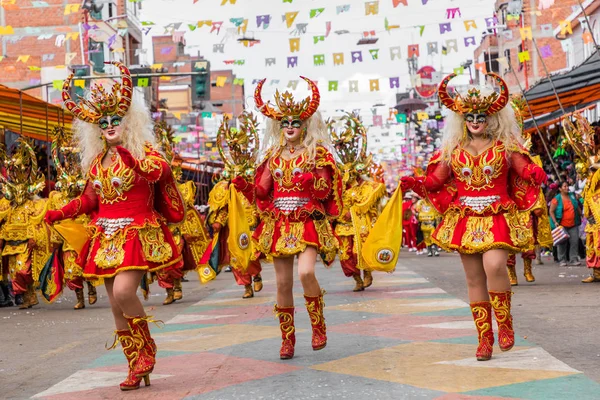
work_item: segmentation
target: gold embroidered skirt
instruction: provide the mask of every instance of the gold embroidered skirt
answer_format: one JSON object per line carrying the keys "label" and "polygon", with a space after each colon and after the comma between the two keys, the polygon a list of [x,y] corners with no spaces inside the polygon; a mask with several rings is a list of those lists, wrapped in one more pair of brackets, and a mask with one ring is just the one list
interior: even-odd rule
{"label": "gold embroidered skirt", "polygon": [[482,253],[494,249],[504,249],[514,252],[526,251],[533,239],[533,234],[531,229],[529,213],[522,213],[509,211],[496,214],[483,216],[474,214],[462,216],[458,210],[449,209],[445,214],[440,224],[432,235],[432,240],[443,249],[450,251],[455,250],[462,254],[473,254]]}

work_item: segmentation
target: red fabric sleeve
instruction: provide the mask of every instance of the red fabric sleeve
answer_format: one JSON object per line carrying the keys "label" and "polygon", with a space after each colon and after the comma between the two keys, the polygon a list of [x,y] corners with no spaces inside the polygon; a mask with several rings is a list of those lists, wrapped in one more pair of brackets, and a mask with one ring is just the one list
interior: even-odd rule
{"label": "red fabric sleeve", "polygon": [[256,169],[255,184],[255,194],[258,200],[266,201],[271,199],[273,190],[273,178],[270,171],[269,164],[269,159],[267,159]]}
{"label": "red fabric sleeve", "polygon": [[171,172],[170,165],[160,154],[155,151],[149,151],[143,160],[137,160],[134,170],[140,175],[150,182],[157,182],[165,179]]}
{"label": "red fabric sleeve", "polygon": [[74,199],[58,211],[63,213],[64,218],[73,218],[83,214],[90,214],[98,208],[98,199],[97,195],[92,188],[88,181],[84,190],[82,194],[78,197]]}
{"label": "red fabric sleeve", "polygon": [[427,173],[425,177],[417,177],[413,189],[420,197],[426,197],[426,193],[439,191],[451,178],[451,168],[446,162],[436,162],[438,163],[428,165]]}
{"label": "red fabric sleeve", "polygon": [[156,182],[166,180],[171,173],[170,165],[162,156],[162,155],[148,146],[145,149],[145,158],[141,160],[135,158],[128,150],[121,146],[117,146],[117,150],[124,164],[130,168],[134,169],[135,172],[150,182]]}
{"label": "red fabric sleeve", "polygon": [[325,200],[330,194],[331,190],[331,186],[332,180],[330,170],[328,167],[323,168],[317,167],[314,171],[314,177],[313,184],[311,188],[311,192],[314,198],[321,200]]}

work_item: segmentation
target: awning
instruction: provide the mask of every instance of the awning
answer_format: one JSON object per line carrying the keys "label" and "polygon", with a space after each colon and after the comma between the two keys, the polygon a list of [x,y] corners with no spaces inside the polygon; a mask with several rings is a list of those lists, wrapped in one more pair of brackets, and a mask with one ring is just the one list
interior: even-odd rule
{"label": "awning", "polygon": [[[569,107],[565,109],[565,113],[560,109],[548,114],[536,117],[537,127],[542,128],[554,124],[558,122],[565,116],[571,115],[573,112],[592,108],[596,107],[596,101],[592,102],[588,102],[576,107]],[[532,119],[527,119],[524,124],[524,131],[530,133],[536,131],[536,127]]]}
{"label": "awning", "polygon": [[[566,112],[572,111],[593,103],[600,101],[600,57],[597,51],[586,60],[582,64],[568,72],[558,75],[552,76],[552,81],[562,104]],[[559,113],[561,108],[556,98],[551,81],[547,77],[529,89],[524,94],[528,101],[531,108],[532,113],[531,117],[537,117],[559,111]]]}
{"label": "awning", "polygon": [[[40,140],[46,140],[51,139],[53,129],[57,126],[65,126],[66,130],[71,128],[73,118],[72,114],[58,106],[46,102],[16,89],[0,85],[0,126],[10,131]],[[22,115],[22,129],[21,126],[21,113]]]}

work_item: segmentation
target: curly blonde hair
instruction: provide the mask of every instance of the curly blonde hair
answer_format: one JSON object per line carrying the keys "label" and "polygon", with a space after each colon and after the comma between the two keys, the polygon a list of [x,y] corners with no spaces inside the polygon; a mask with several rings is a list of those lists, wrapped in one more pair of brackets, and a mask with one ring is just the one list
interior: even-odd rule
{"label": "curly blonde hair", "polygon": [[[514,111],[510,105],[508,105],[497,113],[487,117],[487,130],[493,140],[498,140],[504,143],[508,151],[522,144],[521,130],[518,124]],[[463,115],[455,112],[451,111],[447,117],[445,126],[443,132],[441,147],[442,157],[444,161],[449,162],[453,151],[458,147],[465,145],[464,133],[466,128]],[[481,89],[482,96],[487,96],[493,91],[488,88]]]}
{"label": "curly blonde hair", "polygon": [[[145,144],[149,144],[155,149],[160,149],[157,145],[149,110],[142,98],[134,93],[131,105],[128,112],[123,119],[122,123],[123,129],[123,141],[122,146],[129,150],[134,157],[142,160],[145,156],[145,152],[144,148]],[[87,175],[94,159],[101,153],[105,151],[106,147],[103,136],[98,124],[92,124],[76,119],[73,125],[74,136],[80,151],[82,172]]]}
{"label": "curly blonde hair", "polygon": [[[318,110],[307,120],[303,124],[306,128],[307,132],[305,137],[303,143],[307,150],[309,161],[314,161],[317,153],[317,147],[322,146],[331,151],[331,139],[326,125],[321,114]],[[277,152],[282,148],[281,141],[281,134],[280,121],[269,119],[266,124],[265,132],[263,142],[261,148],[261,159],[264,159],[267,155],[272,155]]]}

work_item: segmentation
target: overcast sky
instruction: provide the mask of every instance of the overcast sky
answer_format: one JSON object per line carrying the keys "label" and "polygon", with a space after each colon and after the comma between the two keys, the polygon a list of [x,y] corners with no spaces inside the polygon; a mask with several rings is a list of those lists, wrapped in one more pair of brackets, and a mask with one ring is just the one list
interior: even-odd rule
{"label": "overcast sky", "polygon": [[[182,22],[180,30],[185,31],[188,53],[194,54],[198,52],[211,61],[212,70],[233,69],[237,76],[245,79],[247,97],[251,96],[254,88],[252,79],[269,78],[264,90],[265,99],[271,99],[276,88],[285,89],[289,81],[304,75],[318,82],[322,97],[322,109],[330,112],[336,109],[370,108],[374,104],[381,103],[391,106],[395,104],[396,89],[389,89],[389,77],[400,77],[400,86],[403,92],[410,83],[406,58],[408,45],[420,44],[419,67],[430,65],[444,73],[450,73],[464,61],[473,58],[474,45],[466,49],[462,38],[474,35],[478,44],[485,25],[485,18],[492,16],[494,0],[429,0],[425,6],[421,0],[407,0],[408,6],[400,4],[394,9],[392,0],[379,0],[379,15],[365,16],[365,2],[354,0],[292,0],[285,3],[281,0],[236,0],[236,4],[221,5],[222,0],[198,0],[195,5],[192,0],[143,0],[142,19],[157,24],[147,36],[164,34],[163,26],[172,23]],[[249,48],[237,41],[238,36],[227,34],[227,29],[233,27],[230,18],[245,18],[249,20],[246,36],[258,39],[261,43]],[[458,53],[427,56],[426,43],[434,41],[442,42],[448,39],[458,39]],[[297,23],[308,23],[305,34],[300,36],[300,52],[290,53],[289,38],[299,36],[291,34]],[[219,35],[210,32],[210,27],[201,27],[192,32],[186,26],[203,20],[224,21]],[[379,39],[375,45],[356,45],[364,31],[374,31]],[[271,14],[269,29],[257,28],[256,15]],[[281,15],[296,11],[300,12],[289,30]],[[390,47],[401,46],[401,60],[390,60]],[[369,79],[380,78],[380,92],[369,92]],[[334,66],[332,54],[344,52],[345,65]],[[451,19],[446,18],[447,8],[460,8],[462,16]],[[325,66],[313,66],[313,54],[325,54]],[[440,36],[439,23],[452,22],[452,31]],[[357,94],[348,91],[348,80],[358,80],[360,90]],[[352,63],[351,51],[362,50],[363,63]],[[298,56],[298,67],[287,69],[287,56]],[[329,80],[339,80],[339,92],[327,92]],[[315,44],[313,37],[325,35],[328,20],[332,24],[329,36]],[[476,20],[477,28],[466,32],[464,20]],[[223,60],[246,60],[244,65],[227,66]],[[390,25],[399,25],[400,28],[385,32],[384,21],[387,16]],[[213,44],[224,43],[224,53],[213,53]],[[310,9],[325,8],[319,16],[310,19]],[[307,95],[307,85],[300,83],[297,92],[299,96]],[[151,40],[147,40],[144,45],[148,50],[148,61],[152,63]],[[379,49],[379,60],[372,60],[369,49]],[[337,6],[350,5],[350,10],[337,14]],[[275,66],[265,66],[265,58],[276,58]],[[270,85],[270,79],[280,79],[279,85]],[[419,25],[425,25],[422,37]],[[349,31],[340,35],[335,31]],[[466,76],[461,83],[467,83]]]}

